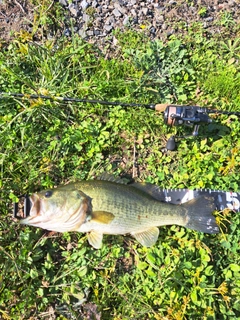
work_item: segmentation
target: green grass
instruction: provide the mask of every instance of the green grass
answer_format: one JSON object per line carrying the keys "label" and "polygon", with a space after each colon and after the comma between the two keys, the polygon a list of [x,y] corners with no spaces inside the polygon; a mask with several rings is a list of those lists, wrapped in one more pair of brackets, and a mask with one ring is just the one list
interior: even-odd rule
{"label": "green grass", "polygon": [[[205,235],[179,227],[162,227],[157,244],[151,248],[142,248],[129,236],[105,236],[103,249],[95,250],[89,246],[84,234],[51,234],[39,229],[20,226],[11,216],[13,196],[39,190],[71,180],[91,178],[105,171],[116,174],[132,174],[135,161],[140,171],[138,180],[152,182],[163,188],[207,188],[239,191],[240,171],[239,117],[218,115],[214,123],[201,128],[199,137],[180,140],[177,152],[163,153],[166,140],[176,130],[165,126],[162,115],[140,108],[109,107],[87,104],[65,104],[54,101],[33,100],[9,98],[0,100],[0,127],[1,136],[0,159],[1,214],[0,227],[0,319],[49,319],[52,311],[60,319],[99,319],[101,312],[101,319],[238,319],[240,315],[240,300],[239,215],[232,212],[217,213],[223,232],[217,235]],[[93,98],[125,102],[154,103],[166,102],[194,104],[239,112],[239,53],[236,49],[238,42],[216,45],[216,39],[205,39],[204,31],[200,30],[181,39],[171,39],[166,43],[150,42],[142,35],[129,31],[125,34],[115,33],[119,41],[113,58],[105,59],[105,53],[77,38],[39,44],[29,43],[23,35],[19,35],[0,55],[0,91]],[[179,135],[191,133],[192,128],[176,128]]]}

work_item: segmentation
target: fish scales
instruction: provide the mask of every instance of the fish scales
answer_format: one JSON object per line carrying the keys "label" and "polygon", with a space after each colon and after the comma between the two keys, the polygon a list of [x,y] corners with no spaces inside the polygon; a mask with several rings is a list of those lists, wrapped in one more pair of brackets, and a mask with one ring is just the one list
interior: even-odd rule
{"label": "fish scales", "polygon": [[[91,185],[82,183],[76,184],[76,185],[80,190],[84,190],[85,193],[92,198],[92,206],[94,211],[105,211],[113,213],[115,217],[110,223],[103,226],[102,227],[105,233],[111,234],[113,232],[117,234],[124,234],[143,230],[143,228],[156,226],[156,222],[160,226],[170,224],[174,224],[177,222],[186,223],[187,218],[185,209],[179,206],[177,211],[175,210],[174,205],[165,204],[155,200],[150,196],[140,190],[135,189],[130,186],[121,184],[117,185],[117,191],[114,189],[115,183],[104,181],[100,181],[96,180],[97,187],[92,189]],[[88,229],[100,224],[95,221],[94,226],[90,219],[89,223],[80,227],[79,231],[84,232],[88,232]]]}

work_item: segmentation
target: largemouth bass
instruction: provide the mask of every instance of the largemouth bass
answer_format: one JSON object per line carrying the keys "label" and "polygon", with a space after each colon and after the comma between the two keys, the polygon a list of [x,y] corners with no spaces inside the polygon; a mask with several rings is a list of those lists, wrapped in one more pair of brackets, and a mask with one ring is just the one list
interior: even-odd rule
{"label": "largemouth bass", "polygon": [[215,210],[213,198],[209,196],[200,197],[183,204],[179,205],[170,204],[158,201],[157,188],[152,185],[135,183],[128,185],[112,181],[95,180],[77,182],[33,194],[30,198],[32,204],[30,214],[27,218],[21,220],[21,223],[53,231],[62,232],[76,231],[87,233],[87,237],[90,244],[97,249],[101,247],[102,243],[103,234],[120,235],[130,234],[139,242],[144,246],[148,247],[155,244],[159,235],[159,226],[176,224],[191,229],[211,234],[220,232],[212,212]]}

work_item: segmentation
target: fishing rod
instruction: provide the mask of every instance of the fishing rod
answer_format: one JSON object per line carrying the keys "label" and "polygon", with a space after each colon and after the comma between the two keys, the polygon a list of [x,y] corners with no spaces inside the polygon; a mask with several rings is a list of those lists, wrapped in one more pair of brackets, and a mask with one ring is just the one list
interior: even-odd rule
{"label": "fishing rod", "polygon": [[53,96],[48,96],[39,94],[30,94],[12,93],[0,92],[0,99],[7,98],[11,98],[11,97],[24,99],[31,99],[35,100],[37,99],[48,100],[58,102],[66,102],[85,103],[96,104],[112,106],[133,107],[144,107],[146,108],[155,110],[156,105],[152,104],[147,104],[129,103],[125,103],[114,101],[108,101],[92,99],[78,98],[69,97]]}
{"label": "fishing rod", "polygon": [[[49,96],[38,94],[30,94],[14,93],[0,92],[0,99],[12,98],[29,99],[38,99],[70,103],[68,102],[81,103],[100,104],[100,105],[130,107],[137,107],[149,109],[164,113],[164,121],[166,125],[171,126],[181,126],[181,125],[193,127],[193,131],[191,136],[197,136],[201,124],[208,124],[212,122],[210,114],[218,114],[233,115],[240,116],[240,112],[236,112],[226,111],[220,110],[197,106],[179,105],[163,103],[152,104],[134,103],[125,103],[117,101],[109,101],[93,99],[77,98],[69,97],[53,96]],[[176,146],[176,136],[174,135],[169,138],[166,145],[166,150],[175,150]],[[188,136],[178,137],[179,138],[185,138]]]}

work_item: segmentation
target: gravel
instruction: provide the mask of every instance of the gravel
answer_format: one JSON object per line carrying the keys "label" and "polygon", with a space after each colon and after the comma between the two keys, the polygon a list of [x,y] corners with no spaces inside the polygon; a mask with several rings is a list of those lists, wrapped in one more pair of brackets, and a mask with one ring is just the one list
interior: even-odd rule
{"label": "gravel", "polygon": [[[123,31],[131,27],[137,30],[146,32],[151,39],[158,38],[163,40],[175,33],[183,33],[193,22],[201,22],[206,30],[209,34],[221,33],[225,27],[229,27],[234,24],[239,24],[240,10],[240,6],[239,1],[232,0],[228,1],[215,0],[211,1],[202,0],[192,1],[188,3],[185,1],[173,1],[175,0],[166,1],[148,0],[144,1],[132,0],[126,1],[122,0],[108,1],[109,0],[80,1],[74,0],[71,5],[67,0],[58,0],[65,12],[65,25],[68,30],[70,22],[77,26],[79,35],[85,38],[109,36],[114,30],[118,29]],[[94,42],[98,39],[90,39]],[[221,20],[221,24],[216,22]]]}
{"label": "gravel", "polygon": [[[186,32],[193,23],[201,22],[208,34],[216,34],[227,33],[231,36],[232,26],[239,25],[240,15],[240,4],[239,0],[215,0],[211,1],[203,0],[194,0],[190,1],[180,0],[177,1],[171,0],[162,1],[158,0],[84,0],[54,0],[48,10],[54,11],[54,7],[58,2],[61,7],[64,18],[59,24],[58,30],[47,30],[46,37],[56,33],[67,37],[71,37],[75,33],[88,41],[104,43],[105,39],[109,39],[114,38],[113,31],[117,29],[121,31],[127,30],[131,28],[140,32],[144,32],[148,35],[150,39],[158,39],[165,40],[171,35]],[[33,6],[28,0],[8,1],[0,2],[0,36],[2,40],[9,41],[13,32],[23,29],[31,32],[33,18],[35,13],[39,10],[38,6]]]}

